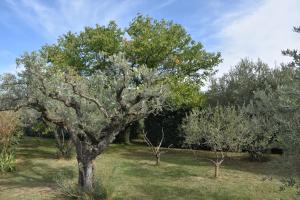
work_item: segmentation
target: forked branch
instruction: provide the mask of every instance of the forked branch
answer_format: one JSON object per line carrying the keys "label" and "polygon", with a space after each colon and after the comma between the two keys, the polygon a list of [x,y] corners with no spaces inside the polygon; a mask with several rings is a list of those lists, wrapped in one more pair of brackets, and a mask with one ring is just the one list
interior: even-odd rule
{"label": "forked branch", "polygon": [[[166,151],[161,151],[161,146],[164,140],[164,132],[162,128],[162,136],[160,141],[158,145],[159,146],[154,146],[151,142],[147,136],[147,134],[144,134],[144,139],[146,143],[150,148],[150,151],[151,149],[153,155],[155,156],[156,160],[156,165],[159,165],[160,163],[160,157],[162,153],[166,153]],[[169,145],[168,148],[169,149],[172,145]]]}

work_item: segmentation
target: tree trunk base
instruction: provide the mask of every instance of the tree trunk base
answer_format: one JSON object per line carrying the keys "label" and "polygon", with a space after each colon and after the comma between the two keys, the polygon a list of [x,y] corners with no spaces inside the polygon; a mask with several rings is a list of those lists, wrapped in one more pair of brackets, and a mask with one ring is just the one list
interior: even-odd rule
{"label": "tree trunk base", "polygon": [[220,177],[219,176],[220,165],[219,164],[215,164],[215,176],[214,174],[215,178],[216,178]]}
{"label": "tree trunk base", "polygon": [[93,187],[94,179],[93,170],[94,172],[93,162],[91,161],[87,161],[89,162],[78,162],[79,172],[78,182],[78,186],[85,191],[92,191]]}

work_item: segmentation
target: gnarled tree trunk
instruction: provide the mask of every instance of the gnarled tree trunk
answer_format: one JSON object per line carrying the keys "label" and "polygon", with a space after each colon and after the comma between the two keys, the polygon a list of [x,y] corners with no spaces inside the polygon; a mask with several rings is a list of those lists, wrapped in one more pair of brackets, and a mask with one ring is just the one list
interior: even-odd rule
{"label": "gnarled tree trunk", "polygon": [[77,141],[75,145],[76,145],[76,149],[78,166],[78,186],[85,191],[90,191],[93,189],[94,177],[94,158],[92,153],[89,149],[87,143],[84,141]]}
{"label": "gnarled tree trunk", "polygon": [[78,184],[82,189],[86,191],[90,191],[93,189],[94,175],[94,170],[93,161],[91,160],[82,160],[78,159],[78,165],[79,173],[78,180]]}

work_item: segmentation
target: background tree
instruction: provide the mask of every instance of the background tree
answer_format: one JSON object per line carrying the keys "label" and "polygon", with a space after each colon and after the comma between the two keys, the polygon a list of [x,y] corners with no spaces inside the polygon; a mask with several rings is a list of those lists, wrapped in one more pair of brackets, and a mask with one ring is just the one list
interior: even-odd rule
{"label": "background tree", "polygon": [[[293,49],[294,50],[288,49],[286,50],[284,50],[282,51],[283,55],[289,56],[294,60],[288,65],[293,66],[295,66],[293,67],[298,66],[299,68],[300,64],[300,54],[299,50]],[[299,33],[300,33],[300,26],[296,27],[293,28],[294,32]]]}
{"label": "background tree", "polygon": [[[54,70],[40,54],[36,53],[24,54],[17,62],[26,68],[17,78],[10,74],[8,78],[3,79],[2,84],[7,87],[2,93],[3,98],[0,102],[0,106],[1,110],[16,109],[24,107],[36,110],[44,120],[66,129],[71,136],[72,141],[75,146],[77,157],[79,172],[78,185],[85,190],[91,190],[93,186],[93,161],[114,139],[117,134],[132,122],[143,118],[159,109],[167,92],[161,83],[163,74],[158,75],[157,71],[142,66],[138,68],[132,68],[130,64],[122,55],[110,57],[112,64],[108,70],[98,71],[88,77],[80,76],[72,71],[60,71]],[[137,79],[139,84],[135,85]]]}
{"label": "background tree", "polygon": [[218,105],[232,105],[241,106],[249,104],[254,97],[254,92],[260,90],[264,90],[267,88],[272,89],[276,89],[277,86],[276,79],[274,79],[275,73],[268,65],[259,60],[256,62],[251,61],[247,59],[242,59],[229,73],[225,74],[220,78],[212,78],[209,89],[206,94],[206,104],[213,106]]}
{"label": "background tree", "polygon": [[[122,30],[117,26],[115,22],[111,22],[106,26],[86,27],[85,30],[78,34],[69,32],[61,37],[56,44],[43,46],[42,53],[48,57],[49,64],[53,64],[56,68],[63,69],[70,68],[82,76],[90,76],[97,70],[102,70],[109,69],[111,64],[109,56],[119,52],[124,52],[126,58],[132,68],[138,68],[142,66],[153,69],[165,74],[164,82],[169,85],[170,95],[167,101],[176,107],[198,105],[202,102],[203,96],[200,92],[200,86],[216,65],[221,61],[219,53],[209,53],[204,49],[202,44],[193,40],[181,25],[165,20],[156,20],[147,16],[139,15],[131,21],[128,27]],[[130,138],[130,126],[122,132],[119,139],[124,141]],[[166,129],[166,135],[169,133]]]}
{"label": "background tree", "polygon": [[247,125],[247,121],[244,117],[242,113],[238,112],[234,107],[227,107],[217,106],[213,108],[210,107],[206,109],[200,110],[193,110],[186,118],[183,123],[182,127],[186,135],[185,138],[185,143],[191,146],[203,145],[204,144],[211,148],[211,150],[215,152],[215,159],[208,159],[213,163],[215,167],[215,177],[219,177],[219,169],[225,158],[223,152],[226,151],[237,151],[241,150],[242,146],[245,142],[246,139],[245,136],[248,131]]}
{"label": "background tree", "polygon": [[241,111],[246,116],[248,121],[247,125],[248,127],[248,131],[245,136],[247,140],[242,149],[245,150],[249,153],[251,160],[256,161],[261,161],[265,152],[270,148],[275,147],[279,148],[279,141],[280,127],[278,121],[274,117],[276,111],[273,104],[274,100],[270,100],[270,95],[272,94],[267,95],[266,91],[258,91],[254,93],[254,100],[251,100],[249,104],[245,106],[240,107]]}
{"label": "background tree", "polygon": [[[293,49],[295,50],[289,49],[282,51],[283,55],[290,56],[293,61],[287,64],[282,64],[282,71],[284,75],[284,80],[280,86],[277,92],[277,96],[276,100],[273,104],[277,112],[275,117],[278,121],[280,125],[281,131],[279,135],[282,143],[285,149],[284,155],[287,158],[284,163],[279,163],[290,169],[294,169],[297,177],[288,177],[283,180],[284,185],[280,188],[283,190],[287,187],[294,187],[298,190],[298,194],[300,194],[299,188],[300,188],[299,178],[300,176],[300,161],[299,156],[300,150],[299,146],[300,146],[299,134],[300,126],[300,54],[299,50]],[[294,27],[294,31],[297,33],[300,33],[300,27]],[[270,95],[268,96],[270,101],[274,100],[273,96]]]}
{"label": "background tree", "polygon": [[[300,162],[299,156],[300,148],[299,149],[300,142],[299,138],[300,122],[300,62],[300,55],[299,50],[292,50],[289,49],[284,51],[283,50],[283,54],[291,57],[293,61],[288,64],[282,66],[285,71],[285,81],[281,85],[278,91],[278,96],[276,104],[277,112],[276,118],[280,123],[284,131],[281,132],[281,140],[284,145],[285,149],[287,150],[286,154],[290,156],[290,163],[294,166],[299,166]],[[300,33],[300,27],[294,27],[294,30],[296,33]],[[268,98],[271,99],[272,97]],[[299,172],[298,175],[300,176]]]}

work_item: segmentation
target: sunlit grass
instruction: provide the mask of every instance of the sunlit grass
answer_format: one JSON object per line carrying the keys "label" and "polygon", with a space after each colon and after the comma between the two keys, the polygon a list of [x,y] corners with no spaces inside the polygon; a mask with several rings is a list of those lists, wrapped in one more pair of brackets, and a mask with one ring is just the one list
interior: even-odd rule
{"label": "sunlit grass", "polygon": [[[288,200],[297,199],[294,191],[289,189],[280,193],[279,188],[281,184],[280,179],[284,176],[292,175],[292,169],[287,169],[278,164],[279,156],[272,156],[271,161],[260,163],[251,162],[246,159],[246,155],[242,154],[231,154],[229,159],[226,160],[221,168],[221,176],[218,180],[213,177],[214,169],[210,162],[206,160],[196,160],[191,152],[187,150],[172,150],[162,156],[161,166],[155,166],[155,161],[146,147],[138,145],[125,146],[112,144],[96,161],[96,177],[103,180],[109,189],[112,199],[128,199],[145,200],[174,199],[235,200],[241,200],[245,199],[254,200],[269,200],[284,199]],[[30,138],[25,138],[18,151],[17,172],[10,174],[0,175],[0,199],[57,199],[57,193],[55,181],[57,176],[60,172],[66,172],[73,175],[76,180],[77,173],[76,162],[75,158],[71,160],[57,160],[55,156],[56,149],[53,141],[44,139]],[[213,155],[210,152],[202,151],[200,153],[201,157],[208,157]]]}

